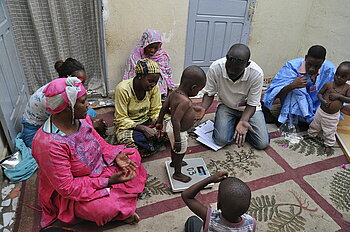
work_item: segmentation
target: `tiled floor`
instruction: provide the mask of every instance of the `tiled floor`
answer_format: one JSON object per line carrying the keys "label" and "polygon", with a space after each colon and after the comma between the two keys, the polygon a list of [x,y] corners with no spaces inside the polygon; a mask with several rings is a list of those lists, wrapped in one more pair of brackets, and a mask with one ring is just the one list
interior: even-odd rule
{"label": "tiled floor", "polygon": [[0,231],[7,232],[13,231],[13,229],[15,218],[16,210],[19,198],[20,193],[21,183],[11,183],[6,179],[5,179],[2,184],[1,193],[1,197],[0,214],[2,215],[0,219]]}

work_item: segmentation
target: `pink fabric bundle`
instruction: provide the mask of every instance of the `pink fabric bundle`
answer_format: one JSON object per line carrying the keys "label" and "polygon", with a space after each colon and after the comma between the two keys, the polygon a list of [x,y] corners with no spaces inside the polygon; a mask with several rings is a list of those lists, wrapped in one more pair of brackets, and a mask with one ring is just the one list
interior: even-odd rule
{"label": "pink fabric bundle", "polygon": [[82,96],[86,93],[86,89],[84,87],[82,83],[78,78],[74,77],[69,77],[67,78],[59,78],[54,80],[49,83],[43,91],[44,94],[47,99],[46,107],[48,112],[52,114],[56,114],[61,112],[67,107],[70,102],[73,109],[77,98]]}

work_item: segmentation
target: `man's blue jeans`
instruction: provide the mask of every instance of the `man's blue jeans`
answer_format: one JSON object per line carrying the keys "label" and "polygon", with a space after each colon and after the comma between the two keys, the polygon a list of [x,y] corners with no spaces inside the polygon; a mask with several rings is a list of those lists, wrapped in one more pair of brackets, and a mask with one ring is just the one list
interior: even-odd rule
{"label": "man's blue jeans", "polygon": [[[214,141],[217,145],[224,146],[233,142],[233,137],[235,130],[235,128],[240,119],[243,112],[238,110],[232,109],[223,104],[220,104],[217,109],[215,119],[213,137]],[[260,109],[260,111],[256,111],[254,115],[250,118],[249,122],[256,134],[255,134],[248,130],[246,137],[246,141],[255,148],[260,150],[264,149],[269,146],[270,140],[267,129],[263,113]]]}

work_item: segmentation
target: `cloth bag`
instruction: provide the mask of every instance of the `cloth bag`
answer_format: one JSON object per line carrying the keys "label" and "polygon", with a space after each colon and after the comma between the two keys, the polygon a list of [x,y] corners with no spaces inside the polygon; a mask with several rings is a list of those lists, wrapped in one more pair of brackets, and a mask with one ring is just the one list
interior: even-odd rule
{"label": "cloth bag", "polygon": [[[1,166],[4,168],[4,172],[5,174],[11,181],[16,182],[22,181],[27,179],[31,177],[38,167],[37,163],[36,162],[31,153],[31,148],[27,147],[24,142],[22,137],[22,133],[19,133],[16,137],[15,141],[16,149],[19,151],[10,156],[12,157],[6,159],[1,162]],[[19,162],[15,165],[12,165],[17,162],[15,161]]]}

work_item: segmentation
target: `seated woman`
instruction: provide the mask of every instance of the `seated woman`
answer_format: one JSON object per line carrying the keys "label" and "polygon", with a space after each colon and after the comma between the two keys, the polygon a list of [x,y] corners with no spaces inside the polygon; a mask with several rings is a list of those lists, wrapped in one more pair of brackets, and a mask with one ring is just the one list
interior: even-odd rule
{"label": "seated woman", "polygon": [[[49,84],[46,84],[38,89],[30,98],[27,104],[23,114],[22,120],[23,128],[22,132],[24,143],[25,141],[26,146],[31,147],[33,138],[35,134],[42,124],[47,120],[50,115],[46,109],[46,99],[43,93],[44,88]],[[79,78],[83,83],[86,81],[87,77],[84,67],[80,62],[72,58],[69,58],[64,61],[60,60],[55,63],[55,68],[59,75],[59,78],[71,76],[75,76]],[[96,113],[93,109],[89,108],[88,113],[89,116],[93,117],[94,125],[95,129],[102,135],[106,132],[105,124],[99,119],[95,119]]]}
{"label": "seated woman", "polygon": [[161,100],[160,90],[157,84],[160,77],[160,70],[156,62],[146,58],[138,61],[135,70],[136,75],[134,78],[120,82],[116,87],[115,94],[115,115],[116,137],[119,144],[124,144],[129,147],[140,148],[140,152],[144,157],[153,153],[157,150],[155,142],[157,138],[157,131],[149,126],[154,124],[162,107]]}
{"label": "seated woman", "polygon": [[139,43],[132,51],[127,61],[125,70],[123,78],[125,80],[133,78],[135,75],[135,68],[137,63],[139,59],[144,58],[148,58],[158,63],[160,69],[161,77],[159,80],[158,84],[163,99],[165,99],[169,90],[172,90],[176,87],[172,79],[172,73],[171,68],[169,64],[170,59],[168,53],[161,48],[162,44],[162,40],[160,35],[157,31],[153,30],[146,30],[143,34]]}
{"label": "seated woman", "polygon": [[137,150],[120,145],[110,145],[93,129],[91,119],[87,115],[88,105],[86,91],[81,82],[75,77],[55,79],[47,85],[43,92],[47,100],[47,111],[52,114],[44,124],[37,132],[33,140],[32,153],[39,166],[39,199],[42,210],[41,226],[45,227],[58,220],[68,223],[75,223],[77,218],[95,222],[99,226],[114,220],[122,220],[131,224],[139,222],[139,216],[135,214],[137,197],[144,189],[147,174],[141,163],[141,159]]}

